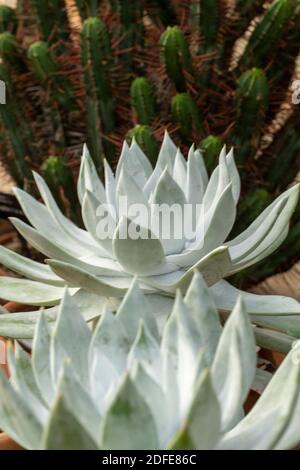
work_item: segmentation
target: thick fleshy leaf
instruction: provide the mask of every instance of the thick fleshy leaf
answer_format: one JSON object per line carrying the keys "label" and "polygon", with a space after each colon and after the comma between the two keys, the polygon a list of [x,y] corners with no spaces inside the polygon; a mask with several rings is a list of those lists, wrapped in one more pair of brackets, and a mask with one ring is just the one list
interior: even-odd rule
{"label": "thick fleshy leaf", "polygon": [[9,383],[0,369],[0,394],[1,398],[0,405],[0,421],[2,430],[7,433],[18,443],[22,446],[29,449],[39,449],[42,430],[42,425],[36,418],[23,397],[18,394]]}
{"label": "thick fleshy leaf", "polygon": [[208,179],[207,174],[201,153],[198,151],[194,152],[194,145],[190,148],[187,165],[187,173],[186,194],[186,198],[188,203],[193,204],[198,204],[202,203],[203,198],[207,184]]}
{"label": "thick fleshy leaf", "polygon": [[153,170],[152,166],[149,159],[142,150],[140,146],[137,143],[135,137],[133,137],[130,147],[130,152],[132,156],[138,160],[144,171],[144,174],[147,179],[149,178]]}
{"label": "thick fleshy leaf", "polygon": [[[40,312],[39,310],[31,312],[25,312],[2,314],[0,316],[0,336],[16,339],[32,339],[34,335],[35,329],[39,318]],[[53,323],[57,317],[58,307],[54,307],[45,310],[45,315],[49,323]]]}
{"label": "thick fleshy leaf", "polygon": [[[184,207],[186,203],[184,192],[169,173],[167,169],[165,169],[159,179],[153,194],[151,202],[153,204],[151,214],[151,223],[155,228],[154,232],[157,237],[159,237],[164,248],[165,253],[167,254],[179,253],[183,248],[185,244],[184,229]],[[165,209],[167,206],[170,207],[170,214],[160,215],[160,209]],[[174,221],[171,216],[171,214],[174,208]],[[181,226],[178,220],[180,215],[181,219]]]}
{"label": "thick fleshy leaf", "polygon": [[243,404],[247,396],[255,375],[256,369],[256,349],[253,331],[248,315],[240,297],[233,311],[226,323],[218,345],[212,368],[212,378],[215,391],[221,404],[222,416],[222,427],[223,431],[227,431],[237,424],[243,412]]}
{"label": "thick fleshy leaf", "polygon": [[186,419],[182,429],[178,434],[170,445],[170,449],[205,450],[212,450],[218,442],[221,433],[220,424],[221,419],[219,403],[213,389],[210,376],[206,369],[200,376],[195,388],[192,403]]}
{"label": "thick fleshy leaf", "polygon": [[148,449],[154,450],[158,448],[158,438],[154,420],[150,410],[145,401],[139,393],[136,386],[132,380],[126,375],[122,381],[104,419],[102,433],[102,444],[103,448],[113,450],[120,450],[124,449],[129,450]]}
{"label": "thick fleshy leaf", "polygon": [[42,439],[42,448],[46,450],[99,450],[101,446],[97,446],[88,433],[75,417],[63,396],[58,395],[55,405],[52,409],[48,425],[44,432]]}
{"label": "thick fleshy leaf", "polygon": [[103,184],[100,179],[97,171],[94,164],[89,152],[86,146],[84,148],[79,177],[78,182],[78,197],[81,202],[84,195],[87,190],[91,191],[95,196],[98,199],[102,202],[106,202],[106,197],[105,190]]}
{"label": "thick fleshy leaf", "polygon": [[[154,272],[165,265],[165,257],[163,248],[161,242],[149,230],[139,227],[131,221],[124,217],[122,217],[115,233],[113,241],[113,246],[114,254],[124,270],[134,275],[148,275]],[[140,237],[138,239],[134,239],[131,237],[136,235]]]}
{"label": "thick fleshy leaf", "polygon": [[162,380],[161,373],[161,367],[162,357],[161,359],[159,344],[147,329],[141,320],[140,327],[136,339],[131,348],[128,357],[128,364],[129,368],[136,362],[140,363],[148,374],[155,380],[160,381]]}
{"label": "thick fleshy leaf", "polygon": [[166,131],[165,130],[163,142],[160,150],[156,166],[160,168],[161,171],[164,171],[166,167],[170,174],[172,175],[175,162],[175,160],[177,152],[177,148],[173,142],[170,138],[168,132]]}
{"label": "thick fleshy leaf", "polygon": [[209,294],[209,291],[205,283],[201,274],[196,272],[187,291],[185,298],[185,302],[189,308],[193,315],[193,317],[198,326],[197,331],[201,337],[207,363],[210,366],[214,357],[222,330],[221,324],[217,310]]}
{"label": "thick fleshy leaf", "polygon": [[88,349],[91,338],[91,333],[82,317],[78,308],[65,289],[64,296],[59,308],[58,318],[51,338],[50,354],[52,378],[55,384],[58,379],[58,375],[62,367],[63,362],[65,358],[71,359],[74,370],[79,379],[84,383],[88,384]]}

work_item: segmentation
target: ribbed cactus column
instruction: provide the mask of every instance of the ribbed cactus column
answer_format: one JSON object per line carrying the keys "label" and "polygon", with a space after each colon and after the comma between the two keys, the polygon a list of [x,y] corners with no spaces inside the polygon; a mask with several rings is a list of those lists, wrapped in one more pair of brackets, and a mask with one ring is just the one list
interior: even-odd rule
{"label": "ribbed cactus column", "polygon": [[183,32],[177,25],[173,27],[168,27],[163,33],[160,38],[161,54],[161,60],[165,65],[167,74],[174,83],[178,91],[186,91],[186,82],[185,71],[192,73],[192,62],[188,44]]}
{"label": "ribbed cactus column", "polygon": [[236,98],[237,110],[235,135],[233,141],[238,148],[237,153],[238,162],[242,162],[251,152],[253,154],[259,143],[269,97],[269,87],[267,79],[263,70],[254,68],[240,75],[237,84]]}
{"label": "ribbed cactus column", "polygon": [[[87,116],[87,129],[95,124],[90,119],[91,116],[95,116],[96,109],[91,109],[96,105],[103,133],[107,135],[111,133],[115,127],[115,106],[112,94],[110,82],[110,71],[112,64],[112,55],[109,35],[105,24],[98,18],[89,18],[84,22],[81,37],[81,53],[82,65],[84,69],[84,78],[86,94],[89,102]],[[103,144],[106,155],[109,160],[113,159],[115,151],[114,146],[108,139]],[[91,140],[91,147],[95,149],[93,152],[93,158],[99,159],[101,157],[96,157],[96,152],[99,152],[100,146],[99,142],[95,142],[94,137]],[[96,97],[97,102],[93,105],[93,96]]]}
{"label": "ribbed cactus column", "polygon": [[193,131],[199,135],[201,128],[201,119],[200,112],[196,104],[191,97],[189,93],[178,93],[173,97],[171,105],[172,114],[174,122],[179,126],[179,131],[184,140],[188,141],[192,139]]}
{"label": "ribbed cactus column", "polygon": [[134,114],[136,115],[139,122],[141,124],[149,125],[155,114],[156,106],[156,102],[155,97],[153,91],[153,87],[150,81],[144,77],[138,77],[132,82],[130,91],[131,99],[131,103]]}
{"label": "ribbed cactus column", "polygon": [[80,217],[78,213],[78,207],[76,195],[76,187],[71,172],[64,161],[63,157],[50,156],[45,161],[42,166],[45,179],[56,200],[63,211],[66,209],[66,201],[68,201],[67,208],[71,214],[72,218],[75,220],[80,220]]}
{"label": "ribbed cactus column", "polygon": [[152,131],[150,127],[146,125],[137,125],[127,133],[126,140],[131,144],[133,137],[138,144],[144,151],[153,165],[154,166],[156,162],[158,154],[158,143],[154,136]]}

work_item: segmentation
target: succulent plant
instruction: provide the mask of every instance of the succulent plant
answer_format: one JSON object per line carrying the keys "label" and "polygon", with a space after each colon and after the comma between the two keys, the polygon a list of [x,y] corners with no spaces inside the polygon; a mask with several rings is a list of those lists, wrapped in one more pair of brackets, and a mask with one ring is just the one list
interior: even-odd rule
{"label": "succulent plant", "polygon": [[[66,290],[55,322],[48,323],[44,313],[40,314],[35,333],[31,358],[18,344],[7,352],[11,377],[10,383],[0,371],[0,427],[25,449],[71,450],[128,449],[228,449],[237,450],[290,449],[299,443],[300,380],[299,347],[297,343],[272,378],[256,367],[256,348],[253,330],[242,300],[238,300],[223,329],[217,311],[201,276],[196,273],[185,297],[178,293],[170,316],[159,325],[157,313],[152,308],[134,280],[115,316],[106,306],[100,321],[91,329],[85,324],[78,308]],[[252,385],[263,393],[248,415],[244,415],[243,406]]]}
{"label": "succulent plant", "polygon": [[[267,207],[246,230],[229,242],[227,238],[234,224],[240,189],[240,180],[232,152],[221,151],[218,165],[209,180],[200,151],[191,147],[187,162],[166,132],[154,171],[146,156],[133,139],[130,148],[125,141],[114,177],[109,165],[105,161],[105,187],[100,180],[88,151],[85,146],[78,183],[78,195],[82,205],[82,216],[86,230],[79,228],[61,213],[45,181],[36,173],[34,177],[44,203],[40,203],[21,189],[16,189],[15,194],[31,225],[15,218],[11,220],[16,229],[30,244],[48,258],[47,265],[33,261],[0,247],[0,260],[4,265],[29,279],[0,277],[0,298],[40,306],[55,306],[61,300],[66,283],[79,301],[86,302],[85,292],[95,295],[89,302],[96,302],[96,310],[106,297],[120,301],[136,275],[143,291],[155,300],[158,312],[168,309],[177,289],[185,293],[195,270],[201,272],[219,309],[224,312],[230,312],[240,292],[223,279],[262,260],[279,246],[287,235],[289,220],[297,203],[299,189],[298,185],[293,186]],[[292,299],[276,296],[257,296],[245,293],[246,308],[255,323],[296,336],[300,335],[300,304]],[[156,208],[165,205],[169,210],[174,204],[183,210],[183,218],[170,223],[170,233],[164,234],[164,225],[154,230],[159,213]],[[14,331],[15,321],[22,319],[18,313],[16,320],[12,315],[0,315],[0,336],[32,335],[32,327]],[[135,204],[141,204],[152,222],[146,225],[143,214],[128,215]],[[127,198],[128,214],[121,207],[122,198]],[[186,215],[184,211],[187,204],[194,210]],[[24,318],[36,319],[37,315],[28,313]],[[95,315],[95,306],[90,306],[91,315]],[[188,224],[189,233],[184,230]]]}
{"label": "succulent plant", "polygon": [[[300,34],[300,9],[296,0],[275,0],[267,2],[232,1],[230,7],[223,1],[192,0],[183,2],[173,2],[150,0],[129,4],[121,0],[70,1],[54,0],[25,2],[20,0],[16,11],[3,7],[0,11],[0,50],[2,58],[1,73],[9,77],[6,109],[0,115],[1,133],[0,158],[18,184],[27,190],[32,188],[30,169],[40,170],[45,160],[52,155],[62,156],[69,167],[75,170],[79,167],[82,142],[87,141],[91,155],[101,175],[104,154],[114,168],[125,135],[136,133],[147,145],[147,153],[153,161],[157,158],[156,140],[161,141],[164,128],[168,128],[177,143],[182,144],[186,153],[192,141],[202,147],[202,141],[211,136],[236,148],[236,156],[245,180],[243,197],[247,195],[247,222],[254,220],[256,209],[253,188],[266,191],[273,199],[294,180],[299,168],[299,106],[290,106],[291,100],[287,93],[292,81],[297,78],[296,58],[298,54]],[[47,81],[37,73],[28,54],[36,41],[45,44],[41,64],[49,54],[56,73],[48,74]],[[291,263],[299,249],[291,234],[280,251],[274,255],[268,265],[269,274],[281,265],[283,253],[289,253]],[[206,150],[208,168],[213,171],[214,161],[213,141],[208,141],[211,151]],[[256,280],[267,268],[266,264],[263,271],[259,266],[253,274]],[[294,234],[299,231],[298,221],[293,229]],[[249,40],[244,49],[242,38]],[[266,198],[261,198],[260,205],[266,204]],[[279,117],[283,108],[285,116]]]}

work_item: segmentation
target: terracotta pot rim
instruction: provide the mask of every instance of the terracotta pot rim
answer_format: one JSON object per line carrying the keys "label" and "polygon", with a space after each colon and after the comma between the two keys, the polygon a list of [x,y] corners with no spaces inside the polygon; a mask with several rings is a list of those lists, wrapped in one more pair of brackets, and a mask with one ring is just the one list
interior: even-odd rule
{"label": "terracotta pot rim", "polygon": [[1,432],[0,433],[0,451],[3,451],[8,450],[6,451],[15,450],[22,450],[20,446],[12,439],[5,433]]}

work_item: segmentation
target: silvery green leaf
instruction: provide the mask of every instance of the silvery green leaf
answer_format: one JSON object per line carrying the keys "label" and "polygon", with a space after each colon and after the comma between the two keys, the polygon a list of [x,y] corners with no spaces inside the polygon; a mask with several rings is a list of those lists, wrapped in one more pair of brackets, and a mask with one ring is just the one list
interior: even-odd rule
{"label": "silvery green leaf", "polygon": [[54,383],[57,382],[59,372],[61,368],[64,358],[70,359],[75,372],[79,379],[84,383],[88,384],[88,349],[91,338],[91,333],[82,317],[78,308],[66,290],[59,308],[58,318],[51,337],[50,355],[52,376]]}
{"label": "silvery green leaf", "polygon": [[102,409],[104,400],[99,399],[100,396],[104,397],[107,391],[111,385],[126,368],[128,354],[131,346],[131,342],[128,336],[125,328],[121,321],[106,308],[99,322],[93,335],[89,350],[89,357],[91,381],[91,387],[93,395],[98,402],[98,406]]}
{"label": "silvery green leaf", "polygon": [[214,357],[222,330],[222,329],[218,313],[201,274],[196,272],[192,280],[188,289],[184,300],[190,310],[197,325],[197,331],[201,339],[208,365],[210,366]]}
{"label": "silvery green leaf", "polygon": [[229,242],[228,245],[230,248],[230,253],[232,258],[235,263],[237,263],[246,256],[259,245],[266,236],[270,230],[273,226],[283,208],[285,207],[288,198],[286,198],[279,201],[274,207],[267,215],[265,219],[257,229],[255,232],[254,232],[247,238],[239,244],[234,244],[234,242]]}
{"label": "silvery green leaf", "polygon": [[74,287],[79,287],[92,293],[101,296],[107,296],[120,297],[125,294],[125,289],[116,287],[106,283],[96,276],[90,273],[71,264],[65,263],[60,261],[52,260],[47,260],[47,262],[55,273],[65,280],[68,285]]}
{"label": "silvery green leaf", "polygon": [[[153,233],[150,232],[150,230],[139,227],[127,218],[122,217],[116,230],[113,241],[113,250],[116,258],[124,270],[132,274],[147,275],[161,267],[163,267],[165,263],[165,257],[163,247],[159,239],[155,237]],[[130,231],[135,233],[140,237],[135,240],[132,238]]]}
{"label": "silvery green leaf", "polygon": [[[145,154],[137,143],[135,137],[133,137],[130,147],[130,154],[135,156],[135,158],[139,163],[143,169],[144,175],[147,179],[149,178],[153,170],[153,169],[148,157]],[[135,165],[136,168],[139,165]]]}
{"label": "silvery green leaf", "polygon": [[180,150],[181,149],[177,149],[173,171],[172,175],[174,180],[185,193],[187,181],[187,165],[185,160]]}
{"label": "silvery green leaf", "polygon": [[239,298],[234,309],[226,323],[218,345],[212,368],[212,379],[215,391],[221,404],[222,418],[222,428],[225,432],[237,424],[241,416],[243,404],[247,396],[255,375],[256,369],[256,349],[253,331],[248,316],[241,298]]}
{"label": "silvery green leaf", "polygon": [[129,174],[130,174],[135,181],[137,185],[141,188],[146,184],[147,178],[146,173],[148,173],[148,166],[146,170],[145,162],[142,157],[137,145],[132,142],[130,150],[126,142],[124,142],[120,158],[117,166],[116,175],[116,179],[118,183],[120,176],[123,169]]}
{"label": "silvery green leaf", "polygon": [[15,188],[15,194],[26,216],[35,229],[46,239],[51,239],[51,242],[62,248],[67,252],[76,256],[79,249],[82,255],[90,253],[90,248],[86,248],[85,244],[74,240],[74,238],[70,237],[66,231],[62,230],[60,226],[48,210],[46,206],[40,203],[27,193],[21,189]]}
{"label": "silvery green leaf", "polygon": [[63,295],[64,289],[63,287],[50,286],[40,282],[23,279],[1,276],[0,279],[0,298],[28,305],[46,306],[50,306],[58,304]]}
{"label": "silvery green leaf", "polygon": [[44,312],[41,312],[38,318],[37,325],[32,348],[32,366],[35,379],[39,388],[40,392],[47,402],[51,402],[54,395],[54,391],[51,379],[50,358],[50,333],[48,323]]}
{"label": "silvery green leaf", "polygon": [[271,315],[281,316],[286,315],[298,315],[300,312],[300,303],[292,298],[276,295],[260,295],[244,292],[232,286],[226,281],[223,280],[210,287],[210,292],[212,295],[218,309],[229,312],[233,309],[239,295],[242,295],[246,310],[250,314],[262,316]]}
{"label": "silvery green leaf", "polygon": [[50,285],[58,286],[62,286],[64,285],[63,281],[50,270],[49,266],[35,261],[25,257],[13,251],[9,250],[3,246],[0,246],[0,262],[9,269],[15,272],[28,278],[36,281],[43,282]]}
{"label": "silvery green leaf", "polygon": [[8,360],[11,377],[11,380],[15,388],[19,393],[27,402],[30,408],[38,421],[40,421],[44,426],[47,416],[46,404],[39,389],[33,372],[31,360],[26,352],[16,342],[15,347],[15,354],[13,354],[11,348],[8,349]]}
{"label": "silvery green leaf", "polygon": [[46,450],[99,450],[100,446],[96,445],[94,441],[88,433],[75,417],[73,413],[65,399],[62,395],[58,395],[55,405],[52,409],[47,428],[45,428],[42,438],[42,448]]}
{"label": "silvery green leaf", "polygon": [[186,198],[188,203],[193,204],[198,204],[202,203],[203,198],[205,191],[208,179],[202,156],[200,152],[194,150],[194,144],[190,149],[188,157],[187,168]]}
{"label": "silvery green leaf", "polygon": [[161,368],[162,358],[160,354],[160,350],[159,345],[155,338],[151,334],[145,326],[141,319],[140,323],[136,338],[129,352],[128,357],[128,367],[131,368],[133,364],[137,362],[141,364],[145,370],[152,378],[158,382],[161,381]]}
{"label": "silvery green leaf", "polygon": [[170,444],[169,449],[192,450],[212,450],[218,442],[221,432],[220,425],[221,418],[218,400],[214,392],[209,372],[205,369],[200,376],[195,387],[193,400],[182,429]]}
{"label": "silvery green leaf", "polygon": [[[163,447],[166,447],[173,430],[169,427],[168,404],[168,396],[164,391],[160,384],[159,384],[148,374],[143,366],[138,362],[130,373],[132,379],[138,391],[143,397],[147,404],[155,420],[156,427],[160,442],[164,443]],[[147,390],[146,394],[143,392]]]}
{"label": "silvery green leaf", "polygon": [[4,376],[2,370],[0,370],[0,394],[1,398],[0,405],[0,421],[2,430],[7,433],[18,443],[22,446],[28,449],[40,449],[40,438],[42,431],[42,426],[30,409],[25,399],[16,392]]}
{"label": "silvery green leaf", "polygon": [[226,154],[226,159],[227,167],[230,177],[230,179],[232,183],[232,188],[233,196],[235,203],[236,204],[237,204],[240,196],[241,184],[239,173],[236,166],[234,158],[233,148],[231,148],[231,149],[227,155]]}
{"label": "silvery green leaf", "polygon": [[106,449],[115,450],[120,450],[124,449],[129,450],[149,449],[154,450],[158,448],[158,438],[154,418],[148,406],[145,401],[139,393],[136,386],[127,374],[122,381],[103,421],[102,438],[102,447]]}
{"label": "silvery green leaf", "polygon": [[116,190],[116,181],[110,166],[109,165],[106,159],[104,159],[104,164],[105,182],[106,200],[107,204],[111,206],[115,210],[115,214],[111,214],[112,216],[117,214]]}
{"label": "silvery green leaf", "polygon": [[300,371],[299,364],[293,364],[291,360],[291,352],[285,360],[284,366],[281,366],[268,385],[261,397],[246,417],[229,433],[225,437],[221,442],[219,446],[220,449],[235,449],[260,450],[291,448],[299,442],[300,436],[297,413],[300,404],[299,400],[300,384]]}
{"label": "silvery green leaf", "polygon": [[[112,254],[112,239],[115,227],[115,222],[110,212],[108,212],[105,208],[90,191],[87,191],[83,197],[82,208],[82,217],[86,228],[98,245],[102,252],[102,256],[110,257]],[[105,234],[99,233],[99,225],[98,225],[101,220],[100,213],[99,215],[98,210],[103,206],[103,215],[107,223],[105,227],[107,233]]]}
{"label": "silvery green leaf", "polygon": [[205,281],[208,286],[214,285],[216,283],[225,276],[229,272],[232,265],[230,257],[228,247],[222,246],[212,251],[201,259],[184,274],[175,286],[185,293],[192,279],[194,272],[197,271],[201,273]]}
{"label": "silvery green leaf", "polygon": [[101,416],[98,408],[92,399],[88,391],[84,388],[87,384],[81,383],[77,379],[68,361],[64,365],[61,377],[60,376],[59,388],[60,392],[64,397],[74,417],[83,427],[95,443],[96,446],[99,441]]}
{"label": "silvery green leaf", "polygon": [[[293,343],[298,339],[288,335],[284,333],[267,328],[263,328],[259,327],[254,329],[255,339],[256,337],[256,342],[258,346],[267,349],[271,349],[286,354],[291,350]],[[254,316],[250,317],[255,321],[257,320]],[[271,316],[266,318],[272,318]],[[300,335],[300,328],[299,333]],[[300,325],[297,326],[300,327]]]}
{"label": "silvery green leaf", "polygon": [[272,378],[272,373],[260,368],[257,368],[254,380],[251,386],[251,390],[252,390],[261,395]]}
{"label": "silvery green leaf", "polygon": [[85,192],[88,190],[94,194],[96,198],[102,202],[106,202],[106,197],[105,190],[103,184],[100,179],[92,159],[88,151],[86,151],[82,158],[80,176],[79,174],[78,186],[79,190],[78,194],[80,199],[84,196]]}
{"label": "silvery green leaf", "polygon": [[224,147],[220,154],[219,160],[219,164],[212,174],[207,187],[203,200],[205,215],[209,210],[211,211],[216,204],[221,195],[226,187],[231,183],[230,178],[226,160],[226,153]]}
{"label": "silvery green leaf", "polygon": [[120,197],[126,198],[126,204],[128,212],[131,206],[137,204],[141,205],[148,210],[148,203],[147,199],[144,194],[143,189],[138,184],[135,180],[133,175],[132,175],[123,167],[120,174],[117,185],[117,196],[119,211],[119,218],[126,214],[121,210],[122,206]]}

